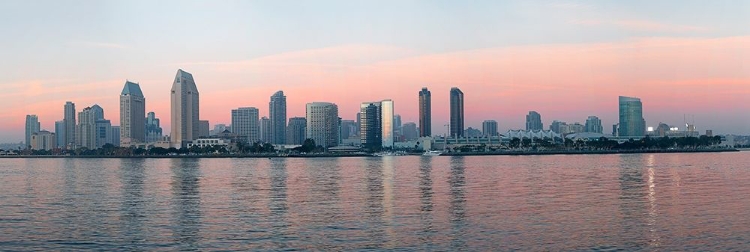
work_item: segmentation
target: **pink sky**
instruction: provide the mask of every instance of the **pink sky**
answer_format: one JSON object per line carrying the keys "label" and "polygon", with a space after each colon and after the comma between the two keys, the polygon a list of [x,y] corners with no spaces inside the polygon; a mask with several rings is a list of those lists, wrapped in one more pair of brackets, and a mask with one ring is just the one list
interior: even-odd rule
{"label": "pink sky", "polygon": [[38,114],[43,129],[54,130],[54,121],[62,119],[63,104],[68,100],[75,102],[78,110],[96,103],[105,108],[105,117],[119,126],[119,95],[126,78],[140,82],[147,101],[147,111],[154,111],[161,120],[166,135],[169,131],[169,92],[176,69],[181,68],[193,74],[201,95],[201,116],[212,124],[230,122],[230,109],[250,105],[260,109],[262,115],[267,115],[269,96],[280,89],[287,95],[288,117],[304,116],[305,102],[328,101],[339,105],[340,117],[353,120],[360,102],[393,98],[397,114],[401,114],[404,122],[417,121],[417,92],[427,86],[433,94],[433,133],[441,134],[448,119],[448,92],[451,87],[459,87],[465,93],[466,127],[481,127],[481,120],[491,119],[499,121],[501,130],[524,128],[524,116],[530,109],[540,112],[546,129],[552,120],[583,123],[588,115],[600,116],[607,132],[617,118],[617,95],[640,97],[644,105],[644,115],[648,125],[655,125],[659,122],[680,125],[684,114],[693,115],[699,130],[712,129],[721,133],[750,133],[750,68],[750,36],[715,38],[677,38],[661,37],[639,38],[609,43],[558,44],[500,47],[432,54],[425,54],[416,49],[368,44],[356,44],[290,52],[240,61],[214,62],[179,62],[157,68],[140,76],[116,75],[128,72],[114,72],[101,80],[88,80],[81,78],[19,81],[3,85],[6,91],[0,98],[7,109],[0,113],[0,129],[6,132],[0,138],[22,140],[25,114]]}

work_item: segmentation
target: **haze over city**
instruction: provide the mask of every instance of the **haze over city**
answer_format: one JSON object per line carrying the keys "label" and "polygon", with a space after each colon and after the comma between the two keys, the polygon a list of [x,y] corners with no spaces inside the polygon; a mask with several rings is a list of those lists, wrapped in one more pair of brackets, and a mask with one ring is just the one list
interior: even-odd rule
{"label": "haze over city", "polygon": [[524,117],[531,109],[540,113],[546,129],[553,120],[583,123],[590,114],[601,118],[605,130],[618,120],[618,95],[638,97],[643,101],[643,114],[648,127],[661,122],[680,125],[686,113],[700,131],[710,129],[719,134],[746,134],[750,132],[750,61],[750,17],[746,17],[750,2],[710,1],[651,2],[551,1],[484,2],[328,1],[322,2],[236,1],[210,2],[188,1],[132,1],[124,2],[68,1],[58,2],[21,1],[0,3],[1,52],[0,99],[0,142],[23,141],[25,114],[38,114],[42,129],[53,130],[55,121],[62,119],[65,101],[73,101],[81,108],[99,103],[114,126],[119,124],[119,95],[126,80],[138,82],[147,101],[145,110],[157,113],[167,136],[171,122],[169,93],[177,68],[192,73],[201,96],[200,119],[228,125],[232,108],[251,106],[260,108],[260,116],[267,116],[269,96],[282,89],[287,97],[288,117],[305,116],[305,103],[316,101],[336,102],[341,119],[353,120],[361,102],[392,99],[403,122],[417,122],[417,92],[427,86],[432,93],[432,126],[434,134],[443,134],[448,121],[449,89],[457,86],[465,93],[466,127],[480,128],[483,120],[498,120],[500,132],[524,128]]}

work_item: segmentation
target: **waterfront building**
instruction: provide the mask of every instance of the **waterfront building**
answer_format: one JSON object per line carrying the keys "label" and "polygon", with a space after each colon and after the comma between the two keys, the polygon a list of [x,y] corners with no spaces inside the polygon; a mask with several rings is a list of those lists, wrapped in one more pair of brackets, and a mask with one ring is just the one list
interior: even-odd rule
{"label": "waterfront building", "polygon": [[431,93],[425,86],[419,93],[419,136],[424,137],[431,136]]}
{"label": "waterfront building", "polygon": [[562,121],[554,120],[550,125],[549,130],[559,134],[562,134],[567,133],[567,123]]}
{"label": "waterfront building", "polygon": [[64,107],[64,117],[63,121],[65,122],[65,142],[61,145],[66,146],[74,147],[77,138],[75,132],[76,134],[76,124],[77,126],[75,104],[69,101],[67,101]]}
{"label": "waterfront building", "polygon": [[646,131],[645,122],[643,117],[642,104],[639,98],[619,96],[619,127],[618,132],[620,137],[639,137],[644,136]]}
{"label": "waterfront building", "polygon": [[[106,144],[118,145],[119,142],[116,144],[112,142],[112,138],[111,136],[112,132],[112,128],[110,120],[102,119],[95,120],[95,145],[98,149]],[[96,113],[95,116],[96,118]]]}
{"label": "waterfront building", "polygon": [[78,113],[78,123],[76,127],[76,147],[79,148],[81,147],[91,149],[97,149],[96,120],[97,113],[90,107],[85,107],[82,111]]}
{"label": "waterfront building", "polygon": [[269,108],[270,129],[268,138],[268,142],[274,144],[286,144],[286,128],[287,112],[286,97],[282,91],[278,91],[270,97]]}
{"label": "waterfront building", "polygon": [[210,124],[208,120],[199,120],[199,135],[198,133],[199,138],[205,138],[209,136],[209,132]]}
{"label": "waterfront building", "polygon": [[529,111],[528,115],[526,115],[526,130],[543,130],[543,124],[541,119],[541,115],[538,112],[534,111]]}
{"label": "waterfront building", "polygon": [[56,141],[57,141],[55,134],[45,130],[41,130],[33,133],[30,140],[31,141],[30,148],[33,150],[51,150],[57,147]]}
{"label": "waterfront building", "polygon": [[569,125],[568,126],[568,131],[565,133],[580,133],[585,132],[586,127],[584,125],[577,122]]}
{"label": "waterfront building", "polygon": [[464,137],[473,138],[482,137],[483,135],[481,130],[475,129],[471,127],[468,127],[465,131],[463,135]]}
{"label": "waterfront building", "polygon": [[498,125],[497,121],[493,120],[484,120],[482,124],[482,131],[485,137],[486,136],[498,136],[499,134],[498,129]]}
{"label": "waterfront building", "polygon": [[32,142],[32,134],[36,133],[40,131],[40,123],[38,119],[37,115],[26,115],[25,124],[25,148],[23,149],[30,148],[31,148]]}
{"label": "waterfront building", "polygon": [[342,120],[341,123],[341,132],[340,134],[342,139],[346,139],[357,136],[356,133],[356,125],[357,127],[356,121],[352,120]]}
{"label": "waterfront building", "polygon": [[121,146],[128,146],[132,143],[142,143],[146,141],[146,132],[145,98],[138,83],[127,81],[126,82],[120,96],[120,140],[122,141]]}
{"label": "waterfront building", "polygon": [[362,147],[373,151],[377,151],[382,147],[381,114],[381,102],[363,102],[360,107],[360,143]]}
{"label": "waterfront building", "polygon": [[150,143],[155,142],[162,141],[162,137],[163,131],[160,125],[160,119],[155,117],[155,113],[150,111],[145,119],[145,142]]}
{"label": "waterfront building", "polygon": [[263,143],[272,143],[272,138],[274,133],[272,127],[272,122],[269,118],[264,116],[260,120],[260,138]]}
{"label": "waterfront building", "polygon": [[302,145],[306,137],[306,129],[307,123],[306,118],[302,117],[293,117],[289,118],[289,122],[287,128],[287,137],[286,135],[287,144],[292,145]]}
{"label": "waterfront building", "polygon": [[411,122],[407,122],[402,125],[402,129],[403,141],[413,141],[419,138],[419,132],[417,131],[417,127],[416,123]]}
{"label": "waterfront building", "polygon": [[231,114],[231,118],[232,132],[239,137],[244,140],[248,143],[254,143],[260,141],[259,126],[259,110],[254,107],[242,107],[237,109],[232,110]]}
{"label": "waterfront building", "polygon": [[589,116],[586,121],[585,124],[585,132],[598,133],[602,133],[603,131],[603,127],[600,119],[596,116]]}
{"label": "waterfront building", "polygon": [[213,128],[209,133],[210,136],[216,136],[220,134],[226,130],[229,130],[231,133],[230,127],[229,127],[225,124],[215,124]]}
{"label": "waterfront building", "polygon": [[510,130],[506,132],[505,137],[509,139],[516,138],[522,139],[524,138],[533,139],[535,138],[542,139],[546,138],[553,139],[562,137],[562,135],[548,130]]}
{"label": "waterfront building", "polygon": [[171,90],[171,132],[170,140],[175,147],[185,146],[194,139],[198,138],[200,129],[199,122],[200,118],[199,109],[199,94],[192,74],[179,69],[176,74]]}
{"label": "waterfront building", "polygon": [[338,107],[335,103],[321,102],[306,103],[306,138],[309,138],[315,141],[316,145],[322,146],[325,148],[337,146],[339,140],[338,111]]}
{"label": "waterfront building", "polygon": [[231,141],[227,139],[217,138],[203,138],[199,139],[196,139],[192,141],[187,144],[187,148],[197,147],[201,148],[210,147],[223,147],[228,148],[231,143]]}
{"label": "waterfront building", "polygon": [[55,124],[55,129],[56,143],[56,147],[61,148],[65,146],[65,122],[66,121],[62,120],[60,121],[56,121]]}
{"label": "waterfront building", "polygon": [[120,126],[112,126],[111,129],[111,133],[109,142],[113,144],[115,146],[120,146],[120,135],[121,129],[120,131]]}
{"label": "waterfront building", "polygon": [[459,137],[463,136],[465,115],[464,112],[464,94],[459,88],[453,87],[450,91],[450,135],[453,137]]}
{"label": "waterfront building", "polygon": [[394,143],[394,134],[395,130],[394,115],[394,102],[389,99],[380,102],[381,104],[381,133],[382,147],[388,148],[392,148]]}

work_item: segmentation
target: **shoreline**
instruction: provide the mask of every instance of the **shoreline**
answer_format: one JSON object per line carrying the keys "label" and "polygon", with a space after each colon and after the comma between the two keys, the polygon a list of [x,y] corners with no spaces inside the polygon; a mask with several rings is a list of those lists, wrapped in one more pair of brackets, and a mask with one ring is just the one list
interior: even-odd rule
{"label": "shoreline", "polygon": [[[439,156],[523,156],[546,155],[596,155],[619,154],[639,154],[662,153],[709,153],[732,152],[740,152],[740,149],[731,148],[729,149],[685,149],[663,150],[566,150],[560,151],[556,150],[550,151],[510,151],[488,152],[458,152],[444,153]],[[1,155],[0,159],[7,158],[87,158],[144,158],[167,159],[180,158],[178,159],[201,158],[298,158],[321,158],[344,157],[374,157],[373,154],[363,153],[341,154],[324,153],[326,154],[302,155],[248,154],[239,155],[233,154],[211,155],[157,155],[135,156],[98,155],[84,156],[54,155]],[[422,153],[409,153],[402,156],[422,156]]]}

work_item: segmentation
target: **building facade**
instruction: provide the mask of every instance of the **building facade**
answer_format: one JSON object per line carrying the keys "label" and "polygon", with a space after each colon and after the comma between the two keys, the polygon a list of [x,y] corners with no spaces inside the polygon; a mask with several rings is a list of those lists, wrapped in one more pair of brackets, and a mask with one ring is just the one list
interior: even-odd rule
{"label": "building facade", "polygon": [[541,119],[541,115],[538,112],[534,111],[529,111],[528,115],[526,115],[526,129],[527,131],[532,130],[543,130],[543,124]]}
{"label": "building facade", "polygon": [[270,97],[269,108],[270,129],[269,133],[268,142],[274,144],[286,144],[286,126],[287,114],[286,97],[282,91],[278,91]]}
{"label": "building facade", "polygon": [[306,103],[306,138],[309,138],[315,141],[316,145],[322,146],[325,148],[337,146],[339,141],[338,107],[335,103],[321,102]]}
{"label": "building facade", "polygon": [[286,136],[287,144],[296,145],[302,145],[306,137],[306,130],[307,122],[306,118],[302,117],[293,117],[289,119],[289,123],[287,127],[287,131]]}
{"label": "building facade", "polygon": [[60,121],[56,121],[55,124],[55,129],[56,141],[57,147],[61,148],[65,146],[65,122],[66,121],[62,120]]}
{"label": "building facade", "polygon": [[96,120],[96,115],[95,111],[90,107],[85,107],[82,111],[78,113],[78,124],[76,128],[76,147],[81,147],[91,149],[97,149]]}
{"label": "building facade", "polygon": [[170,98],[171,106],[171,133],[170,140],[174,146],[187,146],[187,143],[199,137],[199,122],[200,118],[199,109],[199,94],[192,74],[179,69],[175,77],[171,90]]}
{"label": "building facade", "polygon": [[498,129],[498,125],[497,121],[493,120],[484,120],[482,124],[482,131],[484,136],[498,136],[499,134]]}
{"label": "building facade", "polygon": [[645,122],[643,115],[642,104],[639,98],[619,96],[619,122],[618,135],[622,137],[638,137],[645,136],[646,131]]}
{"label": "building facade", "polygon": [[382,136],[383,136],[381,128],[381,102],[365,102],[360,105],[360,143],[362,147],[371,150],[380,150],[382,147]]}
{"label": "building facade", "polygon": [[160,126],[160,119],[156,117],[154,112],[149,112],[145,120],[145,142],[150,143],[155,142],[162,141],[163,134],[163,130]]}
{"label": "building facade", "polygon": [[33,150],[51,150],[57,147],[57,142],[56,144],[57,139],[55,134],[45,130],[44,130],[33,133],[31,136],[31,141],[30,148]]}
{"label": "building facade", "polygon": [[76,111],[75,104],[69,101],[64,105],[64,117],[63,121],[65,122],[65,141],[63,146],[69,146],[73,147],[75,145],[77,137],[76,136],[77,121],[76,120]]}
{"label": "building facade", "polygon": [[231,118],[232,132],[236,135],[242,138],[246,139],[247,143],[254,143],[260,141],[259,126],[259,110],[254,107],[242,107],[237,109],[232,110]]}
{"label": "building facade", "polygon": [[199,124],[198,137],[200,138],[204,138],[209,137],[210,133],[210,124],[208,120],[199,120]]}
{"label": "building facade", "polygon": [[263,143],[272,143],[273,138],[275,133],[272,129],[272,120],[270,120],[270,118],[263,116],[260,120],[260,138]]}
{"label": "building facade", "polygon": [[603,133],[603,127],[600,119],[596,116],[589,116],[586,121],[585,124],[586,132],[599,133]]}
{"label": "building facade", "polygon": [[119,145],[126,146],[132,144],[146,142],[146,131],[145,98],[138,83],[127,81],[126,82],[120,96],[120,140],[123,142]]}
{"label": "building facade", "polygon": [[464,109],[464,94],[459,88],[453,87],[450,91],[450,136],[455,137],[462,137],[464,132],[464,122],[465,118]]}
{"label": "building facade", "polygon": [[32,142],[32,134],[36,133],[40,131],[40,123],[38,119],[37,115],[26,115],[25,124],[25,148],[23,149],[30,148],[31,148]]}
{"label": "building facade", "polygon": [[419,93],[419,137],[426,137],[431,136],[431,94],[429,90],[425,86]]}
{"label": "building facade", "polygon": [[419,132],[417,131],[417,127],[416,123],[411,122],[407,122],[402,125],[402,134],[405,142],[406,141],[412,141],[418,139],[419,135]]}

